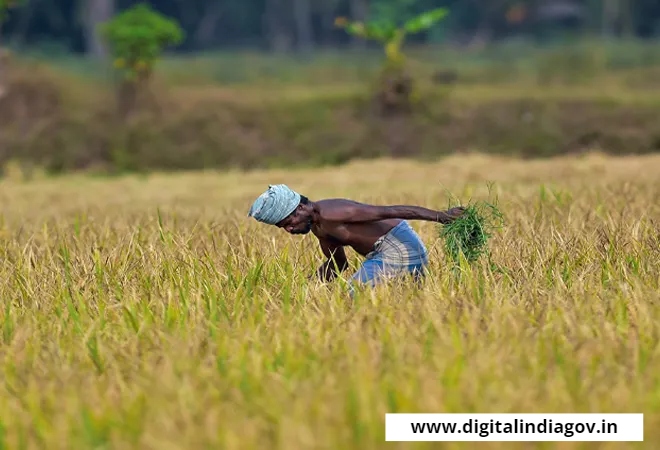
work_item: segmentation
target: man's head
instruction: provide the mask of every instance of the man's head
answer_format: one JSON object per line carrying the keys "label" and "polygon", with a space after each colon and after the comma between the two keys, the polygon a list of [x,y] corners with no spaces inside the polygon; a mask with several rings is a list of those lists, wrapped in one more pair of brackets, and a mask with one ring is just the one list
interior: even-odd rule
{"label": "man's head", "polygon": [[313,209],[311,204],[307,198],[290,189],[289,187],[283,184],[277,185],[270,185],[268,189],[257,198],[251,207],[248,216],[253,217],[260,222],[277,226],[284,229],[291,234],[307,234],[311,229],[313,221]]}

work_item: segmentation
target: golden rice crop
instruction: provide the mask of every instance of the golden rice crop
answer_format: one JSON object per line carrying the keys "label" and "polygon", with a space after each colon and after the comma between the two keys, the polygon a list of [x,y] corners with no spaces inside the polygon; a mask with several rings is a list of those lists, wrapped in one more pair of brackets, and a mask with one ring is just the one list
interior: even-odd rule
{"label": "golden rice crop", "polygon": [[[611,159],[596,155],[583,158],[527,162],[479,157],[453,157],[434,164],[393,161],[355,162],[345,167],[289,172],[159,175],[106,179],[75,176],[26,182],[11,179],[0,182],[0,356],[0,448],[233,449],[309,449],[438,448],[431,444],[384,443],[385,412],[645,412],[645,443],[546,443],[542,448],[583,449],[653,448],[660,436],[660,346],[660,210],[660,156]],[[312,199],[342,197],[383,204],[407,203],[443,209],[449,192],[461,199],[485,199],[492,188],[508,223],[488,241],[491,263],[462,264],[462,277],[452,277],[452,263],[432,222],[412,222],[429,247],[432,271],[421,287],[404,284],[384,286],[350,301],[339,282],[324,285],[306,280],[323,260],[313,236],[295,237],[247,218],[248,205],[268,184],[283,182]],[[529,443],[450,443],[441,448],[528,449]],[[353,271],[361,260],[349,251]]]}

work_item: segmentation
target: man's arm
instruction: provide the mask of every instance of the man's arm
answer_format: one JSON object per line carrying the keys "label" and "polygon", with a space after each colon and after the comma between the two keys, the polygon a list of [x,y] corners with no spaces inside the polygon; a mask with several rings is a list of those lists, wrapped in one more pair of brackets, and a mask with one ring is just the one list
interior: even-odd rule
{"label": "man's arm", "polygon": [[450,223],[460,216],[464,212],[464,207],[455,207],[445,211],[438,211],[418,206],[408,205],[376,206],[350,201],[346,201],[324,209],[322,213],[323,219],[330,221],[347,223],[366,222],[388,219],[420,220],[436,222],[445,224]]}
{"label": "man's arm", "polygon": [[343,247],[335,243],[329,239],[319,237],[319,241],[323,254],[328,258],[317,271],[317,276],[324,281],[331,281],[334,277],[338,275],[337,268],[340,273],[348,267],[348,262]]}

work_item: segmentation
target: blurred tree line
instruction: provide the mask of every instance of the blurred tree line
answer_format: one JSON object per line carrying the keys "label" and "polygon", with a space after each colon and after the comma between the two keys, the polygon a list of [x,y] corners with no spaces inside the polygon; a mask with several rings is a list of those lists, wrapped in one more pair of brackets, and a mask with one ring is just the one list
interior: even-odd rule
{"label": "blurred tree line", "polygon": [[[157,10],[177,20],[185,31],[187,37],[177,50],[185,52],[218,49],[259,48],[276,52],[310,52],[317,48],[352,46],[358,48],[368,45],[364,40],[351,37],[333,25],[336,18],[342,16],[355,20],[396,18],[401,19],[435,7],[449,7],[451,12],[448,20],[430,31],[411,38],[413,42],[442,42],[460,45],[482,45],[499,40],[518,37],[543,42],[560,37],[586,35],[651,38],[660,36],[660,0],[149,0],[149,4]],[[104,48],[95,30],[98,24],[140,1],[136,0],[25,0],[21,6],[11,10],[0,32],[3,42],[17,48],[35,46],[56,50],[79,52],[102,56]]]}

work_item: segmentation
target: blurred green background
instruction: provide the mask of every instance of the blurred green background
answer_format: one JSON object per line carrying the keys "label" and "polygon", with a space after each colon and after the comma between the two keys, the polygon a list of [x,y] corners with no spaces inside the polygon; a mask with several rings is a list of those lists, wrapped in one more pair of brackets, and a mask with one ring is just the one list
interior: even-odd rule
{"label": "blurred green background", "polygon": [[[656,0],[434,0],[163,0],[147,2],[156,10],[177,21],[186,33],[182,44],[169,49],[158,67],[152,90],[157,103],[136,116],[129,124],[112,120],[115,75],[107,49],[97,32],[99,25],[137,3],[129,0],[28,0],[11,10],[1,28],[1,45],[11,53],[0,64],[10,93],[0,100],[0,163],[19,161],[43,166],[52,172],[87,169],[152,170],[335,164],[358,158],[382,156],[410,156],[434,158],[450,153],[474,151],[533,157],[596,150],[615,153],[648,153],[660,149],[660,128],[656,119],[660,103],[660,3]],[[381,118],[370,113],[373,85],[384,57],[382,46],[351,36],[333,24],[338,16],[356,20],[402,20],[436,7],[448,7],[450,16],[427,32],[407,37],[405,49],[409,68],[422,93],[420,107],[407,117]]]}

